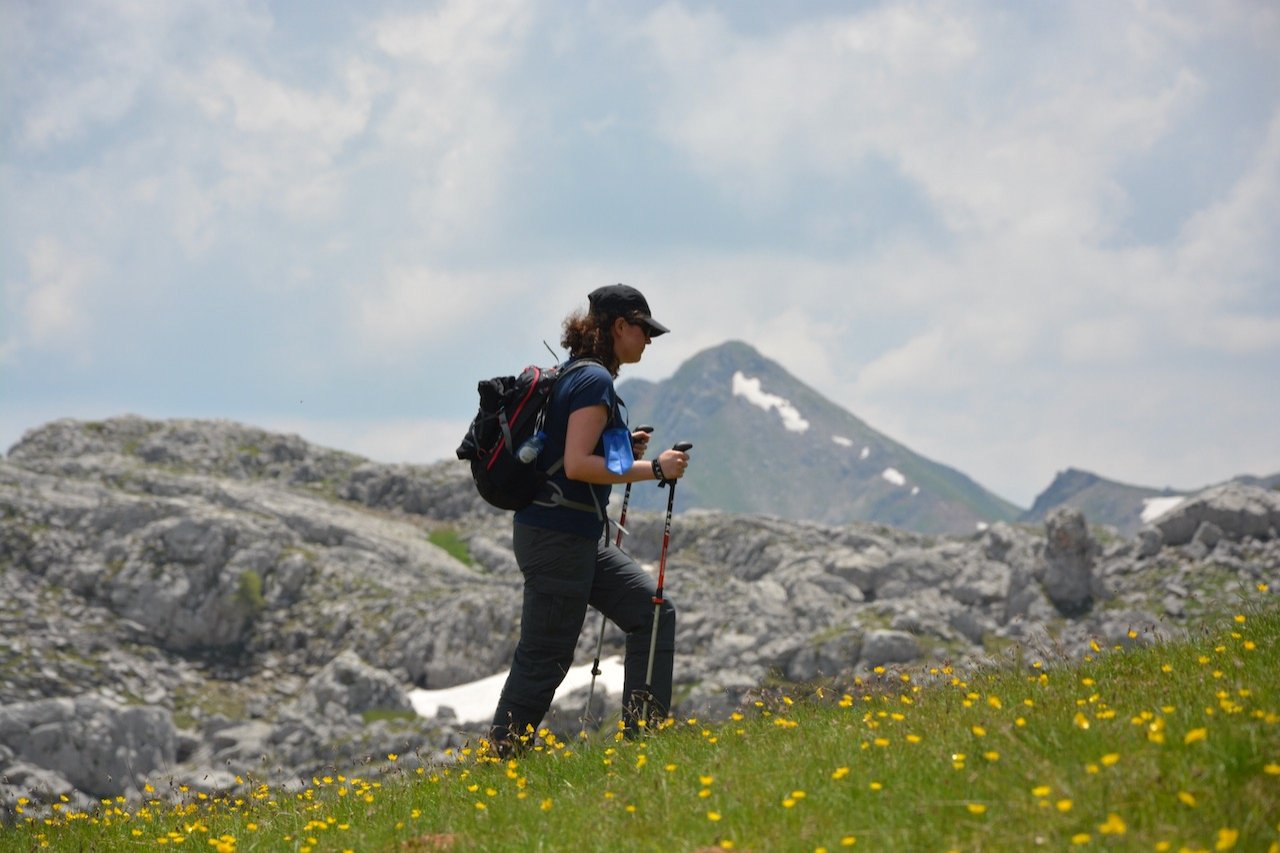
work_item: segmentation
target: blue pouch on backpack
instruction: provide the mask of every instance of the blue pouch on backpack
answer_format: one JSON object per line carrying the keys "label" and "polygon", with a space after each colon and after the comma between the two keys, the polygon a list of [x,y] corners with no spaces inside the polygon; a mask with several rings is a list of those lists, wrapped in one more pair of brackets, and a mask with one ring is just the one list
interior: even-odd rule
{"label": "blue pouch on backpack", "polygon": [[617,475],[621,475],[629,471],[634,462],[631,433],[626,427],[617,427],[604,430],[602,437],[606,465],[609,471]]}

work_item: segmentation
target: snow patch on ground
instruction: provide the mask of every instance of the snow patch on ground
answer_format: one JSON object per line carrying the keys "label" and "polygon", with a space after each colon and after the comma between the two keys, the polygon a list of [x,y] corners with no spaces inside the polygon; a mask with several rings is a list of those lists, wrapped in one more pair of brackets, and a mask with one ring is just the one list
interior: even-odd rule
{"label": "snow patch on ground", "polygon": [[864,446],[859,455],[860,460],[866,460],[870,455],[870,446]]}
{"label": "snow patch on ground", "polygon": [[[409,691],[409,698],[416,713],[423,717],[431,718],[437,715],[442,706],[453,709],[459,724],[488,724],[491,720],[508,673],[502,672],[470,683],[436,690],[417,689]],[[601,676],[597,679],[596,691],[604,690],[612,697],[621,698],[624,674],[624,669],[621,655],[601,660]],[[591,681],[591,663],[571,668],[555,694],[560,697],[579,688],[588,687]]]}
{"label": "snow patch on ground", "polygon": [[1151,523],[1185,501],[1185,497],[1179,496],[1164,497],[1144,498],[1143,503],[1143,509],[1141,513],[1141,520],[1145,523]]}
{"label": "snow patch on ground", "polygon": [[906,482],[905,476],[895,469],[891,467],[883,470],[881,476],[887,481],[896,486],[903,486]]}
{"label": "snow patch on ground", "polygon": [[845,447],[850,447],[854,444],[852,440],[843,436],[832,436],[832,441],[838,445]]}
{"label": "snow patch on ground", "polygon": [[732,393],[736,396],[742,396],[749,402],[767,411],[776,410],[781,418],[784,426],[787,430],[795,432],[806,432],[810,424],[791,403],[782,397],[764,392],[761,387],[761,379],[747,377],[740,371],[736,371],[732,379]]}

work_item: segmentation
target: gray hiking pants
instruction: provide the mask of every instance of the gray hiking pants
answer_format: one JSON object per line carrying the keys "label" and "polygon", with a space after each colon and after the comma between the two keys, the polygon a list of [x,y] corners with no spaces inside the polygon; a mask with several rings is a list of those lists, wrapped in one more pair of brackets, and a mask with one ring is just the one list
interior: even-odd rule
{"label": "gray hiking pants", "polygon": [[[623,698],[623,720],[632,731],[641,713],[655,605],[656,580],[616,546],[578,536],[515,523],[513,535],[514,553],[525,579],[520,636],[510,672],[494,716],[492,737],[506,741],[509,733],[519,737],[530,725],[536,730],[573,661],[574,653],[589,605],[600,611],[626,634]],[[650,716],[665,716],[671,701],[676,619],[674,606],[668,600],[662,605],[654,664]]]}

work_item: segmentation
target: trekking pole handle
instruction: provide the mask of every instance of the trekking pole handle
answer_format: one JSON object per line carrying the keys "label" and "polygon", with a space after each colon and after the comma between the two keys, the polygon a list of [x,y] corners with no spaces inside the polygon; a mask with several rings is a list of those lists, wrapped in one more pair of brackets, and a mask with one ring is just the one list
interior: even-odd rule
{"label": "trekking pole handle", "polygon": [[[679,452],[686,452],[693,447],[692,442],[684,441],[680,441],[675,444],[672,449]],[[663,474],[659,479],[658,486],[664,488],[670,485],[674,486],[676,479],[667,479]],[[656,459],[654,465],[656,473],[661,474],[661,470]]]}
{"label": "trekking pole handle", "polygon": [[636,427],[632,432],[644,432],[646,435],[654,433],[655,427],[651,425],[646,424]]}

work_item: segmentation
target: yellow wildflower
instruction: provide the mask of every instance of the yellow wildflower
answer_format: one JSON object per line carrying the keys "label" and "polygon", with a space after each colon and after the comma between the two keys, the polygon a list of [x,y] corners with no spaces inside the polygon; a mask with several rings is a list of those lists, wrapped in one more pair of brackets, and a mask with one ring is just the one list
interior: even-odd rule
{"label": "yellow wildflower", "polygon": [[1231,828],[1219,828],[1217,835],[1217,840],[1214,847],[1215,851],[1223,851],[1233,849],[1239,837],[1239,831]]}
{"label": "yellow wildflower", "polygon": [[1099,831],[1105,835],[1121,835],[1127,833],[1127,826],[1121,817],[1114,813],[1109,813],[1107,820],[1098,827]]}

